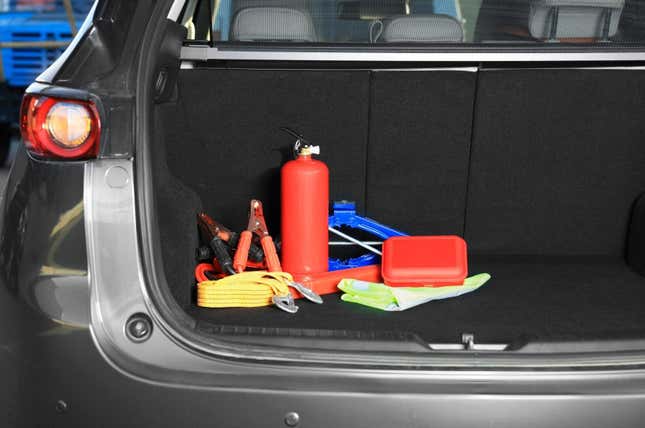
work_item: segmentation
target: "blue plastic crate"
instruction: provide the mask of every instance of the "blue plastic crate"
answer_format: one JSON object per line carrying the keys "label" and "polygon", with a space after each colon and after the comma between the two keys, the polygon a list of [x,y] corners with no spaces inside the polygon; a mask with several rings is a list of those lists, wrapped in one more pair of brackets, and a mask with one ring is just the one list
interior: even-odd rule
{"label": "blue plastic crate", "polygon": [[[65,14],[37,14],[25,12],[0,14],[0,42],[14,41],[21,42],[46,41],[58,41],[69,42],[72,38],[71,30]],[[41,48],[3,48],[1,53],[4,76],[8,86],[21,87],[27,86],[63,52],[64,48],[49,49]]]}
{"label": "blue plastic crate", "polygon": [[[64,4],[63,0],[43,0],[39,1],[21,0],[4,0],[4,4],[7,9],[2,11],[18,12],[23,11],[38,12],[61,13],[65,12]],[[71,0],[72,7],[75,14],[86,15],[92,7],[94,0]]]}

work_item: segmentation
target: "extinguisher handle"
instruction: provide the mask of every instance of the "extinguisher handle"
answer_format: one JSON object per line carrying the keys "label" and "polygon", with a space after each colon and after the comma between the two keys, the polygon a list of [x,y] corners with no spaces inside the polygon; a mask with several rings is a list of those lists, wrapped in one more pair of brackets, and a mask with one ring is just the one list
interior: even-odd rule
{"label": "extinguisher handle", "polygon": [[264,252],[267,266],[267,270],[270,272],[281,272],[282,270],[279,258],[273,240],[270,236],[265,236],[261,238],[261,245]]}
{"label": "extinguisher handle", "polygon": [[246,267],[248,259],[249,251],[253,235],[250,231],[246,230],[241,233],[239,239],[233,262],[233,266],[236,272],[240,273],[244,271]]}

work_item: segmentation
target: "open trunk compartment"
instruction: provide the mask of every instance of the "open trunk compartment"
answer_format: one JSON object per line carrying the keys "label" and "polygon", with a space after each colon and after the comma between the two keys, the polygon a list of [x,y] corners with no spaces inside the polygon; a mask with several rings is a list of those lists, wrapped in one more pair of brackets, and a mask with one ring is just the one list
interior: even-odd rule
{"label": "open trunk compartment", "polygon": [[[481,69],[340,70],[200,68],[180,71],[174,99],[156,106],[151,164],[162,259],[167,283],[178,304],[197,321],[197,328],[203,332],[243,335],[331,337],[406,340],[411,336],[424,343],[459,342],[463,333],[473,333],[479,342],[517,344],[552,342],[580,343],[645,339],[645,277],[638,272],[645,272],[645,204],[639,198],[645,187],[644,113],[645,72],[625,69]],[[493,279],[477,292],[445,301],[432,302],[404,312],[388,313],[339,301],[339,295],[326,295],[324,305],[304,304],[295,316],[271,308],[243,309],[206,309],[195,307],[193,274],[197,236],[195,213],[202,209],[230,227],[240,231],[246,223],[249,198],[262,199],[272,235],[279,236],[279,168],[291,155],[291,139],[278,129],[283,126],[294,128],[322,147],[322,159],[330,168],[331,199],[355,200],[360,213],[411,234],[456,234],[468,241],[470,274],[489,272]]]}

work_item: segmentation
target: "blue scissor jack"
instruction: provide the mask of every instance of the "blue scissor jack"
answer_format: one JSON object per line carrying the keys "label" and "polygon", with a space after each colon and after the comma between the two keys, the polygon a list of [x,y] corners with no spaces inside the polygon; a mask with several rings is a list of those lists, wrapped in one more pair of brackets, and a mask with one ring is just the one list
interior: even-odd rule
{"label": "blue scissor jack", "polygon": [[[344,226],[359,229],[365,231],[385,240],[390,237],[397,236],[409,236],[404,233],[379,223],[369,218],[360,216],[356,214],[356,206],[354,202],[347,201],[333,202],[333,213],[328,220],[328,226],[331,228],[337,228]],[[345,260],[330,258],[328,269],[332,271],[360,267],[379,263],[377,254],[368,253],[361,256]]]}

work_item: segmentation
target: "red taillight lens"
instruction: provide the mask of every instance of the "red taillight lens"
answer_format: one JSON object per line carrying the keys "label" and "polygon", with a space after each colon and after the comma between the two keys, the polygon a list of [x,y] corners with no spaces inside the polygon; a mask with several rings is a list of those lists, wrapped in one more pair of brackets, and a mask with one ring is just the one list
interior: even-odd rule
{"label": "red taillight lens", "polygon": [[95,105],[88,101],[52,98],[51,97],[28,94],[23,99],[21,110],[20,124],[23,141],[29,151],[38,157],[60,159],[84,159],[96,157],[98,153],[100,134],[100,121],[98,112]]}

